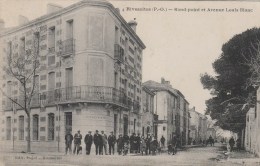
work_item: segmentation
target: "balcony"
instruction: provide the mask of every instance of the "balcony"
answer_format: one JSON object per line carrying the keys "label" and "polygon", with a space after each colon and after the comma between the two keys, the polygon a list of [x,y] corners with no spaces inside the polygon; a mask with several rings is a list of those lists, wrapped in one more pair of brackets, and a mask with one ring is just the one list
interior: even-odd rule
{"label": "balcony", "polygon": [[[39,107],[40,105],[45,106],[59,104],[65,104],[81,102],[93,103],[97,103],[114,104],[129,109],[129,107],[127,99],[125,93],[114,88],[109,87],[93,86],[75,86],[73,87],[63,88],[45,92],[33,96],[31,103],[31,107]],[[8,110],[12,109],[12,103],[8,98],[5,106],[5,110]],[[19,103],[23,104],[23,101],[21,97],[18,101]],[[14,107],[18,109],[19,109],[18,105]]]}
{"label": "balcony", "polygon": [[140,102],[139,101],[135,101],[134,99],[133,104],[133,110],[137,112],[139,112],[140,108]]}
{"label": "balcony", "polygon": [[140,108],[141,108],[139,101],[134,101],[136,100],[132,101],[132,99],[128,97],[127,102],[127,104],[128,108],[132,110],[133,112],[138,113],[140,112]]}
{"label": "balcony", "polygon": [[68,39],[60,42],[59,53],[62,57],[68,57],[74,54],[75,52],[75,39],[71,38],[72,39]]}
{"label": "balcony", "polygon": [[120,45],[116,44],[114,46],[114,58],[117,62],[122,63],[124,63],[124,50]]}

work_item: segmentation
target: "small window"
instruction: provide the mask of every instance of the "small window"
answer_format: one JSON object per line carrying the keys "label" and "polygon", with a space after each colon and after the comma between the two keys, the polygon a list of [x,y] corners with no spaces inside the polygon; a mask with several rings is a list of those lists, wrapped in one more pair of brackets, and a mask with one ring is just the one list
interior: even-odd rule
{"label": "small window", "polygon": [[49,52],[52,53],[55,51],[55,27],[51,27],[49,30],[48,40],[48,44]]}

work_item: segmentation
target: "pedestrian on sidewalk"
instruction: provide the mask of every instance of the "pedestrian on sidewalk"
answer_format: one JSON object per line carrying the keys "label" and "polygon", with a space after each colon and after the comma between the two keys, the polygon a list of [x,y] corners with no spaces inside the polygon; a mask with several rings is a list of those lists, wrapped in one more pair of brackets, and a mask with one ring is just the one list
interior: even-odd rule
{"label": "pedestrian on sidewalk", "polygon": [[68,131],[66,135],[65,136],[65,144],[66,146],[65,151],[66,155],[67,155],[68,150],[70,155],[72,152],[72,147],[71,149],[73,138],[73,134],[72,136],[71,131]]}
{"label": "pedestrian on sidewalk", "polygon": [[241,149],[241,141],[239,137],[236,141],[237,149],[237,151],[240,151]]}
{"label": "pedestrian on sidewalk", "polygon": [[85,137],[84,141],[86,145],[86,155],[89,155],[91,151],[91,147],[93,142],[93,136],[91,135],[91,131],[89,131],[87,135]]}
{"label": "pedestrian on sidewalk", "polygon": [[111,150],[113,155],[114,155],[114,151],[116,139],[115,135],[113,133],[112,131],[108,138],[109,149],[109,153],[111,156]]}
{"label": "pedestrian on sidewalk", "polygon": [[160,140],[162,147],[163,149],[165,146],[165,139],[163,135],[162,136]]}
{"label": "pedestrian on sidewalk", "polygon": [[151,153],[150,146],[152,140],[152,136],[150,136],[149,132],[148,135],[146,139],[146,155]]}
{"label": "pedestrian on sidewalk", "polygon": [[80,134],[80,130],[78,130],[78,131],[74,136],[74,147],[73,154],[77,153],[78,156],[80,150],[81,144],[82,135]]}
{"label": "pedestrian on sidewalk", "polygon": [[134,136],[133,145],[133,153],[137,153],[138,151],[138,145],[139,147],[138,142],[138,138],[135,134]]}
{"label": "pedestrian on sidewalk", "polygon": [[134,145],[135,133],[131,133],[133,134],[130,136],[130,153],[133,153],[134,149]]}
{"label": "pedestrian on sidewalk", "polygon": [[230,149],[231,153],[234,149],[233,150],[235,142],[235,141],[233,137],[234,136],[232,136],[229,141]]}
{"label": "pedestrian on sidewalk", "polygon": [[117,150],[119,155],[123,154],[122,153],[123,143],[123,139],[122,134],[120,134],[118,139],[117,142]]}
{"label": "pedestrian on sidewalk", "polygon": [[94,142],[96,150],[96,155],[99,155],[97,154],[101,155],[102,153],[103,144],[102,141],[102,137],[98,132],[98,130],[96,130],[96,133],[94,135]]}
{"label": "pedestrian on sidewalk", "polygon": [[177,145],[178,141],[176,136],[173,136],[172,141],[172,149],[173,153],[172,151],[173,155],[177,153]]}
{"label": "pedestrian on sidewalk", "polygon": [[102,156],[103,154],[103,148],[104,150],[104,154],[107,155],[108,155],[107,152],[107,144],[108,140],[107,139],[107,135],[103,132],[105,131],[101,131],[102,141],[103,145],[102,150]]}
{"label": "pedestrian on sidewalk", "polygon": [[152,155],[156,155],[156,151],[158,146],[158,142],[155,137],[153,137],[150,145],[150,148]]}
{"label": "pedestrian on sidewalk", "polygon": [[140,149],[141,139],[140,134],[139,132],[136,138],[137,140],[137,152],[140,153]]}
{"label": "pedestrian on sidewalk", "polygon": [[123,155],[127,155],[129,148],[129,137],[126,133],[123,138]]}
{"label": "pedestrian on sidewalk", "polygon": [[141,136],[140,147],[141,154],[144,155],[142,154],[146,152],[146,141],[144,137],[145,136]]}

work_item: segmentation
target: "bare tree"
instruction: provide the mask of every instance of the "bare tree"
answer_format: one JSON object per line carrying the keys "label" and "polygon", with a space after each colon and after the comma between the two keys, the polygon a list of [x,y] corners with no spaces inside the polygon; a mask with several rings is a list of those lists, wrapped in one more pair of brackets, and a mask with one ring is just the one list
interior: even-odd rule
{"label": "bare tree", "polygon": [[243,56],[245,61],[242,63],[247,66],[248,66],[249,70],[249,71],[251,74],[252,75],[248,78],[246,88],[253,87],[259,87],[260,83],[260,42],[258,39],[257,42],[253,43],[250,43],[251,48],[243,49],[241,52],[242,56]]}
{"label": "bare tree", "polygon": [[38,95],[38,92],[36,76],[38,72],[40,66],[39,59],[39,53],[40,31],[40,26],[35,26],[29,30],[31,30],[31,43],[25,46],[25,41],[19,48],[18,54],[12,51],[13,44],[18,41],[14,41],[10,42],[9,47],[6,52],[6,62],[3,67],[3,70],[7,80],[12,82],[12,86],[16,86],[15,82],[18,82],[17,86],[19,86],[19,97],[15,96],[12,92],[7,92],[6,88],[1,90],[3,94],[9,102],[11,102],[13,106],[15,106],[22,110],[26,113],[28,119],[27,126],[27,152],[31,152],[31,107],[33,98]]}

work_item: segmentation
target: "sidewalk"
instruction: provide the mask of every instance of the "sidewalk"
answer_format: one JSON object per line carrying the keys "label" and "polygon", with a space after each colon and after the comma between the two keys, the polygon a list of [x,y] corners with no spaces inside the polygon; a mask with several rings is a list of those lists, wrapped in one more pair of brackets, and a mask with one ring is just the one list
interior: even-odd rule
{"label": "sidewalk", "polygon": [[240,151],[230,152],[227,156],[227,161],[230,162],[237,164],[248,165],[260,165],[260,158],[257,157],[253,154],[243,150],[244,151]]}

